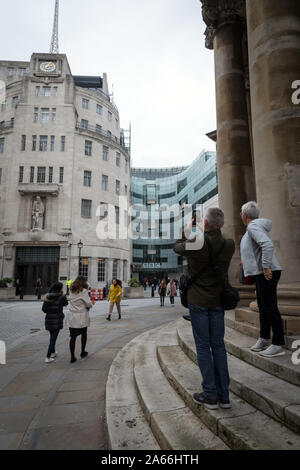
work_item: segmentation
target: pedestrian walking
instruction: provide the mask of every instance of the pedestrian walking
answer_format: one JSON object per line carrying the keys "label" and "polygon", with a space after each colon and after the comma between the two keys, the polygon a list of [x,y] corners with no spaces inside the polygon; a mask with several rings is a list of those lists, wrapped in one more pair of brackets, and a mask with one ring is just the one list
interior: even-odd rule
{"label": "pedestrian walking", "polygon": [[111,321],[111,316],[113,312],[114,305],[116,305],[119,316],[118,318],[121,319],[121,309],[120,305],[122,292],[122,282],[119,280],[115,278],[116,279],[113,279],[112,283],[109,289],[108,297],[109,305],[109,312],[107,317],[106,320]]}
{"label": "pedestrian walking", "polygon": [[68,314],[68,324],[70,332],[70,343],[71,363],[76,362],[75,351],[76,340],[77,336],[81,336],[81,358],[87,357],[88,353],[85,349],[87,341],[87,330],[90,325],[90,318],[89,311],[95,303],[95,301],[91,300],[88,293],[88,285],[85,278],[79,275],[70,287],[70,294],[69,298],[70,306]]}
{"label": "pedestrian walking", "polygon": [[198,364],[201,372],[203,392],[194,394],[193,398],[196,403],[210,409],[225,408],[230,408],[229,391],[229,375],[226,351],[224,341],[225,328],[224,315],[224,308],[222,304],[221,296],[224,286],[224,281],[227,277],[229,267],[235,248],[234,241],[230,239],[224,240],[221,230],[224,224],[224,214],[219,208],[209,208],[204,219],[204,242],[201,249],[192,249],[191,245],[195,242],[195,248],[198,244],[197,239],[203,238],[203,233],[199,230],[198,235],[192,234],[193,218],[188,224],[181,239],[177,241],[174,247],[175,253],[188,258],[188,266],[189,276],[194,278],[187,291],[188,304],[194,339],[196,347]]}
{"label": "pedestrian walking", "polygon": [[54,361],[55,357],[57,356],[55,348],[58,335],[60,330],[63,329],[63,322],[64,318],[63,307],[67,306],[68,302],[66,297],[63,291],[63,283],[57,282],[51,286],[48,294],[46,294],[42,308],[42,312],[46,313],[45,322],[45,326],[46,330],[50,332],[50,341],[47,354],[45,361],[48,364]]}
{"label": "pedestrian walking", "polygon": [[166,294],[167,286],[166,281],[167,280],[163,279],[160,284],[158,291],[158,293],[160,296],[160,306],[162,307],[164,306],[164,302]]}
{"label": "pedestrian walking", "polygon": [[23,286],[20,280],[21,279],[17,279],[15,284],[16,290],[16,294],[14,295],[19,296],[20,296],[20,300],[24,299],[23,298]]}
{"label": "pedestrian walking", "polygon": [[39,301],[40,299],[41,301],[42,286],[42,282],[40,277],[38,277],[36,283],[36,295]]}
{"label": "pedestrian walking", "polygon": [[171,279],[171,280],[167,287],[167,294],[170,298],[170,301],[171,305],[174,305],[174,298],[176,294],[176,285],[174,279]]}
{"label": "pedestrian walking", "polygon": [[[255,201],[251,201],[242,206],[241,212],[241,217],[247,229],[245,234],[241,241],[241,256],[244,276],[254,276],[256,284],[256,293],[260,317],[260,337],[251,350],[257,352],[261,355],[267,357],[283,356],[285,353],[282,347],[285,343],[282,319],[277,304],[277,286],[281,276],[282,268],[277,259],[274,252],[274,245],[269,234],[272,227],[272,221],[268,219],[259,218],[260,209]],[[270,344],[271,330],[273,334],[272,339],[272,344]]]}

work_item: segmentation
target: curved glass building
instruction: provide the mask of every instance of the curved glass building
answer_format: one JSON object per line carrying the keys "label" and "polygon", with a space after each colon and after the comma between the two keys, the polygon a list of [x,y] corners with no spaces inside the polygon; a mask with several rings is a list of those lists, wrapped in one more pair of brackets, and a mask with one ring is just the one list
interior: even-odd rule
{"label": "curved glass building", "polygon": [[[176,229],[179,219],[180,231],[182,226],[182,210],[184,206],[189,205],[189,212],[197,208],[203,215],[208,207],[218,207],[218,196],[216,158],[216,153],[211,151],[202,151],[191,165],[182,167],[149,169],[145,168],[131,168],[131,202],[137,209],[137,220],[143,211],[144,222],[136,225],[134,231],[135,239],[133,243],[133,256],[132,275],[141,279],[146,278],[150,279],[154,278],[173,277],[178,278],[183,269],[183,259],[172,251],[178,233]],[[170,215],[169,220],[165,218],[164,213]]]}

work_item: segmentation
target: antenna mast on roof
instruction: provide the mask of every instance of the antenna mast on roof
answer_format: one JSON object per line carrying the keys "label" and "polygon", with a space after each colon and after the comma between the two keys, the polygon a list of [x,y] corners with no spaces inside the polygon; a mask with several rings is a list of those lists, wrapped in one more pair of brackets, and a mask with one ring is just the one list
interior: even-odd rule
{"label": "antenna mast on roof", "polygon": [[55,11],[53,28],[51,44],[50,49],[50,53],[53,54],[58,54],[59,52],[58,30],[59,8],[59,0],[56,0],[55,3]]}

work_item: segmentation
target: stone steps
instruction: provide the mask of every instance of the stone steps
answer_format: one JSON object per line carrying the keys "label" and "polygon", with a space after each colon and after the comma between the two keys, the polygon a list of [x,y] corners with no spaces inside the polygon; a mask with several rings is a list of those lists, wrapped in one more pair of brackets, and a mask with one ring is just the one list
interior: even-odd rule
{"label": "stone steps", "polygon": [[[290,384],[285,381],[249,364],[228,353],[228,362],[230,374],[230,389],[233,393],[264,413],[287,427],[296,433],[300,435],[300,390],[298,386]],[[183,324],[179,325],[177,329],[179,340],[181,344],[181,350],[185,352],[188,357],[194,363],[197,371],[197,358],[195,345],[191,330]]]}
{"label": "stone steps", "polygon": [[[248,308],[238,308],[235,313],[234,310],[226,312],[225,319],[225,325],[228,327],[253,338],[258,339],[260,335],[260,331],[259,322],[252,321],[252,313],[257,317],[257,313],[253,312]],[[291,350],[292,350],[292,346],[295,341],[300,339],[300,336],[289,336],[285,335],[285,348]],[[243,319],[242,312],[247,314]],[[256,342],[254,340],[253,344]]]}
{"label": "stone steps", "polygon": [[[247,344],[252,345],[254,339],[227,328],[226,336],[227,347],[236,353],[228,355],[231,380],[231,396],[232,410],[209,410],[193,402],[193,393],[201,390],[201,376],[196,361],[195,347],[190,323],[181,319],[148,332],[136,338],[119,353],[111,367],[107,384],[107,397],[106,410],[108,431],[111,449],[116,450],[160,449],[164,450],[239,449],[300,449],[300,409],[299,388],[289,380],[287,384],[281,377],[274,377],[275,366],[271,366],[271,373],[245,360]],[[292,375],[294,381],[298,381],[296,371],[288,368],[287,364],[280,364],[279,371],[283,376]],[[273,360],[263,358],[267,363]]]}

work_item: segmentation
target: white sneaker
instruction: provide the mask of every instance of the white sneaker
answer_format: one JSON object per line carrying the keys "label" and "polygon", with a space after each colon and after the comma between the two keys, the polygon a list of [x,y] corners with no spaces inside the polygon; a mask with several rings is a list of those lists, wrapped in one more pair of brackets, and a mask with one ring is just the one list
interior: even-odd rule
{"label": "white sneaker", "polygon": [[280,346],[271,344],[267,349],[259,353],[261,356],[268,357],[273,357],[286,355],[282,347]]}
{"label": "white sneaker", "polygon": [[52,353],[50,357],[50,358],[54,358],[53,359],[57,357],[57,353]]}
{"label": "white sneaker", "polygon": [[47,364],[54,362],[54,358],[50,357],[51,358],[46,358],[45,361],[46,365]]}
{"label": "white sneaker", "polygon": [[252,350],[250,351],[258,352],[263,350],[267,348],[268,348],[269,344],[269,340],[263,339],[264,338],[259,338],[255,345],[250,348]]}

